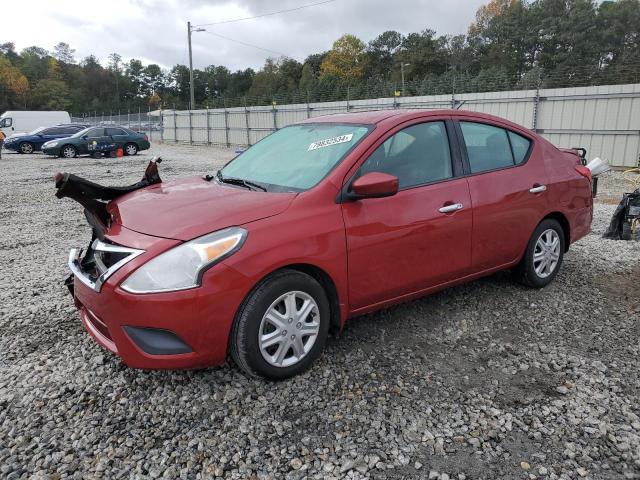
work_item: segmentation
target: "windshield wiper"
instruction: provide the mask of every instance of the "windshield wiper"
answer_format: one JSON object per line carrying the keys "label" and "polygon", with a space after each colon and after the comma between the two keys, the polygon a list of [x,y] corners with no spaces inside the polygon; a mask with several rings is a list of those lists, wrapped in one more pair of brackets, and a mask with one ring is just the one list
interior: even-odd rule
{"label": "windshield wiper", "polygon": [[239,178],[223,176],[220,170],[216,174],[216,179],[222,183],[226,183],[228,184],[242,186],[251,190],[255,190],[257,189],[266,192],[267,188],[260,184],[243,179]]}

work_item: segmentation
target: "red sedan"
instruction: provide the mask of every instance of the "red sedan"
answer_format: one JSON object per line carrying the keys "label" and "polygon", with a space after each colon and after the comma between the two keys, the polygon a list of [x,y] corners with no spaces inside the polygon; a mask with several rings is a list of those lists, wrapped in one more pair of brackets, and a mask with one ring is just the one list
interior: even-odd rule
{"label": "red sedan", "polygon": [[198,177],[148,186],[120,196],[107,204],[102,216],[91,215],[92,202],[84,201],[94,230],[94,241],[85,252],[73,250],[68,261],[74,275],[72,289],[84,326],[98,343],[119,356],[131,367],[150,369],[196,368],[221,364],[229,355],[246,373],[280,380],[303,371],[321,354],[328,332],[341,330],[348,318],[415,298],[501,270],[512,269],[517,280],[536,289],[548,285],[558,273],[568,246],[588,233],[592,219],[591,174],[574,151],[562,151],[525,128],[494,116],[464,111],[408,111],[396,110],[324,116],[280,129],[235,158],[213,177]]}

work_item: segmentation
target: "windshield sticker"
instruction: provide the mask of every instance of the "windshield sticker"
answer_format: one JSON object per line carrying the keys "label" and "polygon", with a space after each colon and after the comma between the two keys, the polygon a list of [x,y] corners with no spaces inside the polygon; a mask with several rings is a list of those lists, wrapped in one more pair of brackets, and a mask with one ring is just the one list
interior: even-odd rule
{"label": "windshield sticker", "polygon": [[353,133],[349,133],[351,134],[342,135],[331,138],[318,141],[313,143],[308,146],[308,151],[316,150],[317,149],[326,147],[342,143],[350,142],[353,137]]}

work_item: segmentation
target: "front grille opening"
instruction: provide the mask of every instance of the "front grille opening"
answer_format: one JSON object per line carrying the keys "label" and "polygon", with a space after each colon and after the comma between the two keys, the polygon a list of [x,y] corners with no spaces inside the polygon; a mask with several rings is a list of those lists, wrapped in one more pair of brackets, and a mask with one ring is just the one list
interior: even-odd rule
{"label": "front grille opening", "polygon": [[117,267],[118,263],[125,261],[128,258],[134,256],[136,251],[129,248],[120,246],[116,244],[99,241],[96,240],[91,243],[84,256],[81,262],[81,268],[83,272],[92,282],[96,282],[100,276]]}

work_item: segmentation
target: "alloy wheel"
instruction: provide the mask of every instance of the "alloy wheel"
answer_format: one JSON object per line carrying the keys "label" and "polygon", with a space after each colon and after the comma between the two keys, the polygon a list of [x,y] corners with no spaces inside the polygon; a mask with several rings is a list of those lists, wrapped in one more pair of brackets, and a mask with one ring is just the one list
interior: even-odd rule
{"label": "alloy wheel", "polygon": [[31,154],[33,151],[33,146],[29,143],[24,143],[20,145],[20,149],[23,154]]}
{"label": "alloy wheel", "polygon": [[75,150],[74,148],[70,146],[67,146],[63,148],[62,152],[62,156],[66,158],[73,158],[75,155]]}
{"label": "alloy wheel", "polygon": [[306,356],[312,348],[319,334],[320,322],[318,305],[312,296],[302,291],[291,291],[280,296],[269,307],[263,317],[258,332],[258,337],[260,351],[264,359],[271,365],[278,367],[286,367],[296,364]]}
{"label": "alloy wheel", "polygon": [[536,242],[533,257],[533,264],[536,274],[541,278],[546,278],[554,272],[558,264],[560,253],[561,243],[558,233],[553,229],[547,229],[539,236]]}
{"label": "alloy wheel", "polygon": [[135,155],[137,152],[137,148],[135,145],[131,144],[130,144],[126,146],[126,151],[127,155]]}

